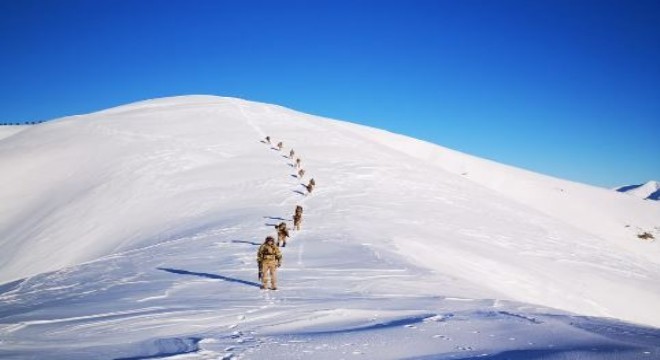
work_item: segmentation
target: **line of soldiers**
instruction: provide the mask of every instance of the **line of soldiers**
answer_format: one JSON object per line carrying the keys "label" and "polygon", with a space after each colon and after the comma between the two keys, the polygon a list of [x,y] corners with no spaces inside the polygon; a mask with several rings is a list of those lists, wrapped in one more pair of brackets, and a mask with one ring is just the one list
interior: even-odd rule
{"label": "line of soldiers", "polygon": [[[286,247],[286,239],[290,237],[286,222],[282,222],[275,226],[277,233],[277,244],[272,236],[267,236],[264,242],[259,248],[257,254],[258,273],[259,278],[262,282],[261,289],[266,289],[270,279],[270,289],[277,290],[276,281],[277,283],[277,268],[281,267],[282,257],[280,247]],[[301,229],[303,209],[301,205],[297,205],[294,212],[293,219],[294,224],[293,229],[297,231]],[[296,158],[294,167],[298,170],[298,178],[301,180],[305,173],[301,166],[301,158]],[[307,195],[312,192],[316,184],[312,177],[307,185],[302,184],[307,190]],[[292,161],[296,153],[292,148],[289,153],[289,157]],[[277,145],[277,150],[281,151],[283,148],[283,142],[279,141]],[[266,143],[270,145],[271,141],[270,137],[266,135]]]}
{"label": "line of soldiers", "polygon": [[[298,170],[297,175],[298,179],[302,180],[305,174],[305,170],[302,167],[302,161],[300,157],[297,157],[293,166]],[[307,195],[311,194],[317,184],[313,178],[309,180],[308,184],[301,184],[307,191]],[[283,149],[284,145],[282,141],[277,143],[276,148],[279,152]],[[295,152],[292,148],[289,153],[289,158],[294,161]],[[265,141],[267,144],[272,145],[270,136],[266,136]]]}

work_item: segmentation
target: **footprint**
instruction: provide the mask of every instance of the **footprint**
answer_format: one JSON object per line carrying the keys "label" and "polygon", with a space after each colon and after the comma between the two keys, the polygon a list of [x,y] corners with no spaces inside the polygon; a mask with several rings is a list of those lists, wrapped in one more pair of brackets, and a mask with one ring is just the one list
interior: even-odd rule
{"label": "footprint", "polygon": [[433,335],[433,338],[438,338],[444,340],[451,340],[451,338],[447,336],[443,335],[442,335],[436,334],[438,335]]}

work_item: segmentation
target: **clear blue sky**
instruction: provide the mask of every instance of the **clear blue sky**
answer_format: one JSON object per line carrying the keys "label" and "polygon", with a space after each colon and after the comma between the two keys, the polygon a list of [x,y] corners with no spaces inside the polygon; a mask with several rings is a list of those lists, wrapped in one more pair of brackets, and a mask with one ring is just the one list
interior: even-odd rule
{"label": "clear blue sky", "polygon": [[84,113],[139,100],[172,95],[211,94],[279,104],[310,113],[369,125],[416,137],[465,152],[555,176],[608,187],[660,179],[660,0],[456,0],[450,1],[322,0],[232,1],[50,0],[0,0],[0,122],[23,122]]}

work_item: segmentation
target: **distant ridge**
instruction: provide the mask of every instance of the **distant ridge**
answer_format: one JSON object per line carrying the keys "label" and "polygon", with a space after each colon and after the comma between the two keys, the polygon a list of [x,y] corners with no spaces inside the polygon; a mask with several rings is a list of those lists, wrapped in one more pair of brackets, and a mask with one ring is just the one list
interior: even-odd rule
{"label": "distant ridge", "polygon": [[648,200],[653,200],[657,201],[660,200],[660,182],[656,181],[649,181],[645,183],[637,185],[628,185],[619,187],[615,189],[616,191],[629,194],[635,196]]}

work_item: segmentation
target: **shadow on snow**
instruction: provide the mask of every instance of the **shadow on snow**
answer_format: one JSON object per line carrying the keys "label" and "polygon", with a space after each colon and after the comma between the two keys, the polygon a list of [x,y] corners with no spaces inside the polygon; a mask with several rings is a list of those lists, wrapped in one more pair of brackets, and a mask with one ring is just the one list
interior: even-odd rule
{"label": "shadow on snow", "polygon": [[478,355],[474,353],[463,354],[455,352],[453,353],[445,353],[406,358],[404,360],[432,360],[445,359],[466,360],[470,359],[493,360],[530,360],[537,359],[541,360],[558,359],[571,359],[594,358],[602,356],[608,359],[616,359],[627,358],[632,355],[635,348],[624,345],[618,346],[617,345],[580,345],[572,347],[552,349],[532,349],[510,350],[486,355],[482,355],[480,350]]}
{"label": "shadow on snow", "polygon": [[287,221],[287,219],[281,217],[265,216],[264,217],[265,219],[276,220]]}
{"label": "shadow on snow", "polygon": [[230,242],[234,243],[247,244],[255,246],[260,246],[261,244],[261,243],[249,241],[243,240],[233,240]]}
{"label": "shadow on snow", "polygon": [[156,269],[163,271],[181,275],[189,275],[207,278],[212,279],[222,280],[224,281],[237,283],[250,286],[256,287],[260,287],[262,285],[255,282],[234,278],[229,277],[215,274],[195,272],[185,270],[168,268],[163,268],[159,267]]}

